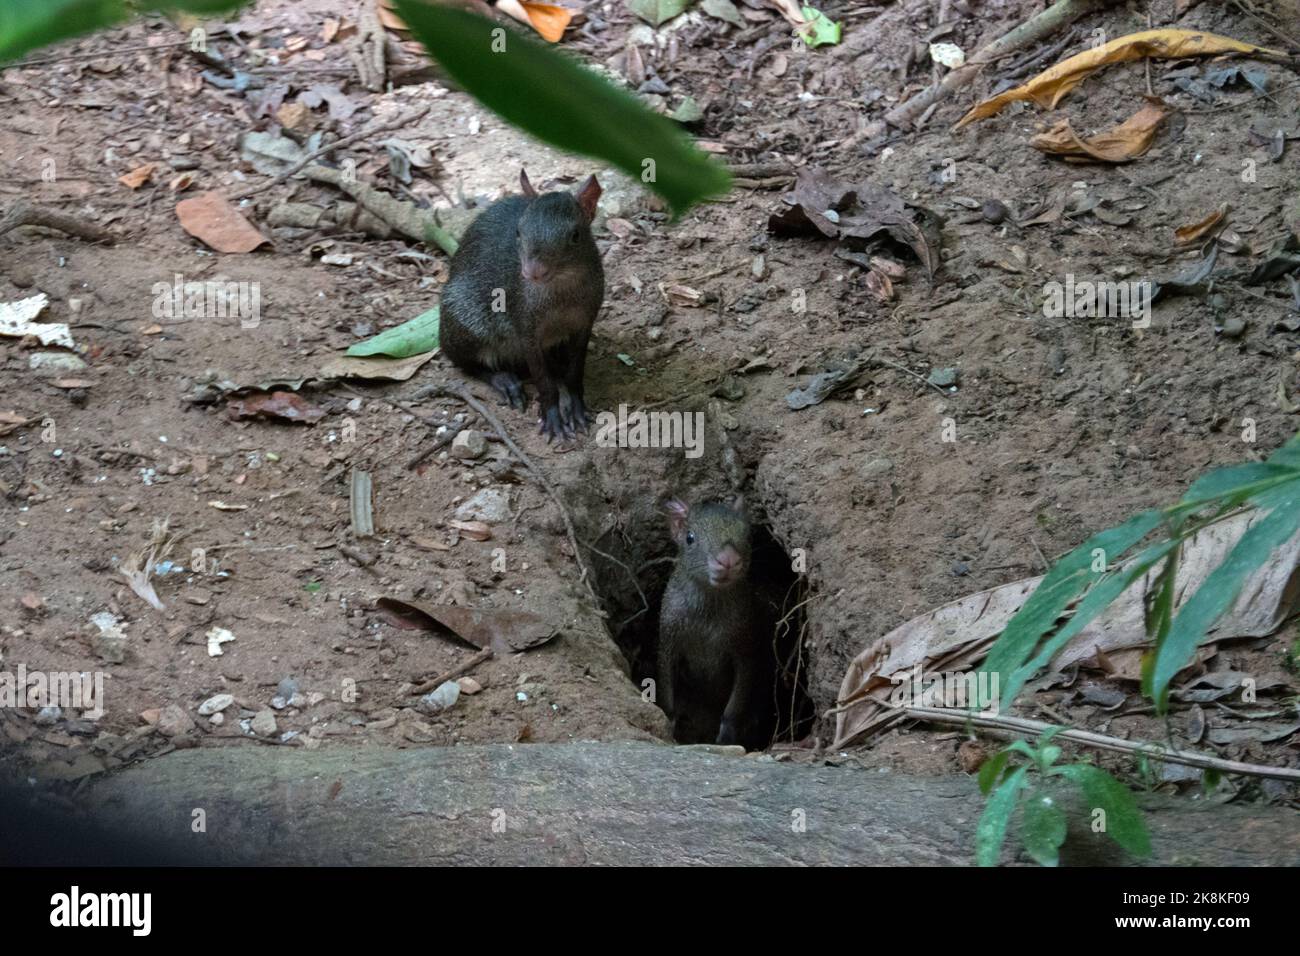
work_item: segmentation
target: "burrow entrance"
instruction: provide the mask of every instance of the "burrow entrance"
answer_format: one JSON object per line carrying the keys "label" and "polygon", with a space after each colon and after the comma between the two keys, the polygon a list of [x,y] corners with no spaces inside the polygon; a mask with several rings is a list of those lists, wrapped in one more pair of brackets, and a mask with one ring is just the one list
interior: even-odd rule
{"label": "burrow entrance", "polygon": [[[614,641],[627,660],[633,681],[639,690],[647,687],[646,680],[659,680],[656,671],[660,602],[677,557],[677,547],[670,537],[664,515],[654,506],[638,510],[625,526],[607,531],[591,544],[590,558],[595,588],[608,615],[607,626]],[[771,744],[799,741],[811,731],[816,712],[808,690],[809,659],[806,647],[808,580],[794,570],[791,558],[769,528],[750,513],[753,530],[750,583],[755,603],[756,646],[770,649],[774,659],[773,678],[767,701],[769,719],[774,716]]]}

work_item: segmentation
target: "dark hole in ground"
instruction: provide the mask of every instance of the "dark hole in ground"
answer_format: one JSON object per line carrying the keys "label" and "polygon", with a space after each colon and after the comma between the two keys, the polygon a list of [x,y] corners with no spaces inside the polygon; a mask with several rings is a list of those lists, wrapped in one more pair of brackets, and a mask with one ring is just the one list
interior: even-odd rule
{"label": "dark hole in ground", "polygon": [[[755,601],[755,627],[758,646],[770,649],[775,658],[774,679],[765,703],[776,717],[772,743],[798,741],[810,732],[816,712],[807,690],[809,663],[804,645],[806,580],[793,570],[791,558],[765,525],[754,524],[750,582]],[[639,689],[645,690],[648,680],[657,680],[656,665],[660,602],[677,557],[677,549],[668,534],[662,518],[657,518],[657,528],[651,533],[626,535],[623,540],[650,542],[645,551],[629,550],[616,556],[624,568],[599,555],[594,556],[595,582],[609,616],[608,625],[615,642],[629,662],[632,679]],[[634,574],[642,594],[629,584],[629,574]]]}

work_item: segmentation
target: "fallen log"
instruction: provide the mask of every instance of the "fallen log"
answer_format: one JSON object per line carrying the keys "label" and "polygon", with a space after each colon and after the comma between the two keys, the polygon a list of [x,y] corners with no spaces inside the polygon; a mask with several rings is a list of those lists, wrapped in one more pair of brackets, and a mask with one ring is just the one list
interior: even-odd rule
{"label": "fallen log", "polygon": [[[801,764],[707,748],[616,742],[390,749],[339,747],[315,751],[244,747],[178,751],[96,780],[77,797],[79,820],[61,817],[60,836],[92,826],[149,859],[203,863],[283,864],[452,864],[969,865],[973,856],[973,835],[983,804],[974,780],[964,776],[916,777],[857,767]],[[1072,830],[1061,862],[1076,865],[1300,865],[1300,831],[1292,810],[1265,806],[1211,806],[1185,799],[1141,795],[1155,850],[1150,861],[1135,861],[1102,836]],[[18,853],[45,831],[11,816],[9,853]],[[88,841],[77,837],[75,859],[64,860],[40,846],[42,861],[87,864]],[[32,801],[49,813],[49,801]]]}

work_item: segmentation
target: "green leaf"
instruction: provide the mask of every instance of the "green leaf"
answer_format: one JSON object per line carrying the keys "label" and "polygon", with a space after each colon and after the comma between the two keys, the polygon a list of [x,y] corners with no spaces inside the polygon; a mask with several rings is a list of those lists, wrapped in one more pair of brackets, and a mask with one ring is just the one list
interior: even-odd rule
{"label": "green leaf", "polygon": [[704,112],[693,97],[687,96],[671,114],[670,118],[679,123],[688,124],[699,122],[704,117]]}
{"label": "green leaf", "polygon": [[1019,753],[1032,761],[1037,762],[1038,758],[1038,753],[1024,739],[1014,741],[1005,748],[1005,752],[1011,753],[1012,752]]}
{"label": "green leaf", "polygon": [[1254,495],[1278,483],[1294,479],[1299,475],[1294,468],[1268,462],[1264,463],[1250,463],[1222,468],[1209,472],[1197,479],[1183,496],[1178,505],[1168,510],[1172,514],[1183,514],[1198,511],[1214,503],[1219,510],[1226,510],[1242,503]]}
{"label": "green leaf", "polygon": [[1092,570],[1095,549],[1104,554],[1107,567],[1116,563],[1120,556],[1158,526],[1164,518],[1159,510],[1149,510],[1133,517],[1124,523],[1096,534],[1056,563],[1048,572],[1030,597],[1010,621],[991,649],[981,670],[996,674],[1003,689],[1002,706],[1009,706],[1026,676],[1017,683],[1013,676],[1034,651],[1043,635],[1053,628],[1065,609],[1093,582],[1102,576]]}
{"label": "green leaf", "polygon": [[651,25],[657,27],[682,13],[690,5],[690,0],[628,0],[627,5],[636,15]]}
{"label": "green leaf", "polygon": [[1065,814],[1050,796],[1042,791],[1035,791],[1026,799],[1023,816],[1021,834],[1023,845],[1031,857],[1042,866],[1056,866],[1059,861],[1059,850],[1067,835],[1067,822]]}
{"label": "green leaf", "polygon": [[987,795],[1010,759],[1010,751],[1002,750],[985,761],[979,770],[977,779],[981,792]]}
{"label": "green leaf", "polygon": [[1066,729],[1064,726],[1051,726],[1041,733],[1035,745],[1040,750],[1050,742],[1053,738]]}
{"label": "green leaf", "polygon": [[1039,762],[1040,766],[1045,769],[1051,767],[1061,755],[1061,748],[1056,745],[1041,746]]}
{"label": "green leaf", "polygon": [[1063,774],[1081,788],[1087,805],[1092,809],[1101,808],[1106,814],[1106,833],[1128,852],[1138,856],[1148,856],[1151,851],[1149,833],[1132,793],[1126,787],[1105,771],[1091,765],[1074,764],[1060,768]]}
{"label": "green leaf", "polygon": [[833,22],[817,9],[805,6],[800,9],[808,25],[798,31],[806,44],[812,47],[830,44],[839,44],[841,37],[841,29],[839,24]]}
{"label": "green leaf", "polygon": [[1155,703],[1159,712],[1163,712],[1167,688],[1174,675],[1191,660],[1197,647],[1215,621],[1232,605],[1249,575],[1267,561],[1274,550],[1290,539],[1300,525],[1300,490],[1294,489],[1292,494],[1246,531],[1221,563],[1185,602],[1174,619],[1166,638],[1157,645],[1148,681],[1144,678],[1144,690]]}
{"label": "green leaf", "polygon": [[655,113],[630,94],[568,56],[522,34],[477,15],[443,5],[427,5],[416,0],[394,0],[397,11],[408,27],[460,86],[508,122],[561,149],[603,159],[637,179],[667,200],[677,215],[704,199],[726,193],[731,178],[724,168],[699,151],[672,120]]}
{"label": "green leaf", "polygon": [[703,12],[715,18],[722,20],[743,29],[747,24],[732,0],[702,0],[700,8]]}
{"label": "green leaf", "polygon": [[429,352],[438,347],[439,339],[440,307],[436,306],[409,321],[354,344],[347,349],[346,356],[365,356],[381,354],[402,358]]}
{"label": "green leaf", "polygon": [[[124,0],[3,0],[0,4],[0,63],[12,60],[33,50],[125,21],[135,12],[137,4],[129,4]],[[204,15],[226,12],[242,5],[247,0],[153,0],[141,6],[158,11],[179,10]]]}
{"label": "green leaf", "polygon": [[1025,784],[1028,767],[1020,767],[999,785],[987,802],[977,826],[976,835],[976,861],[979,866],[997,866],[1011,816],[1014,811],[1019,793]]}
{"label": "green leaf", "polygon": [[1069,621],[1047,640],[1032,659],[1012,673],[1002,689],[1003,706],[1008,706],[1026,682],[1042,668],[1078,633],[1135,581],[1143,575],[1177,545],[1178,541],[1166,541],[1155,544],[1127,563],[1123,569],[1109,574],[1093,587],[1075,609]]}
{"label": "green leaf", "polygon": [[1202,789],[1204,794],[1208,795],[1217,789],[1222,779],[1222,774],[1219,770],[1212,768],[1205,768],[1202,773]]}

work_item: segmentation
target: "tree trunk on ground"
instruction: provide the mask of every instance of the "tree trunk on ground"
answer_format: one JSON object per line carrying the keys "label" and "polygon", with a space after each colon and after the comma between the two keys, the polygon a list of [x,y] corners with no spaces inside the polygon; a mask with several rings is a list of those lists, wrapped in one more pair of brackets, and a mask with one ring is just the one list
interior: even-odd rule
{"label": "tree trunk on ground", "polygon": [[[970,864],[982,800],[973,779],[958,776],[914,777],[844,766],[802,765],[711,750],[626,742],[455,747],[398,750],[342,747],[313,752],[254,746],[178,751],[93,782],[78,799],[95,825],[147,857],[201,863],[305,864]],[[1300,831],[1294,811],[1266,806],[1209,806],[1184,799],[1142,797],[1155,848],[1151,863],[1186,865],[1300,865]],[[1074,826],[1063,863],[1136,863],[1111,843]],[[40,824],[9,828],[30,841],[40,834]],[[207,832],[193,832],[200,815]]]}

